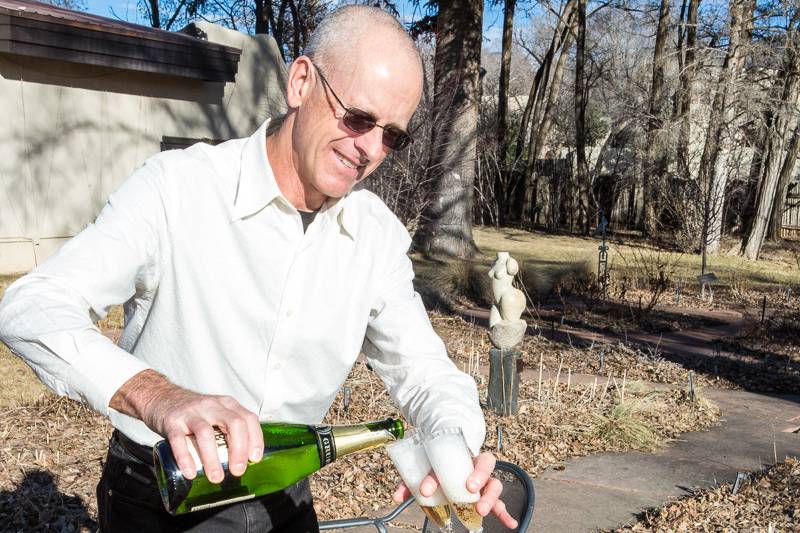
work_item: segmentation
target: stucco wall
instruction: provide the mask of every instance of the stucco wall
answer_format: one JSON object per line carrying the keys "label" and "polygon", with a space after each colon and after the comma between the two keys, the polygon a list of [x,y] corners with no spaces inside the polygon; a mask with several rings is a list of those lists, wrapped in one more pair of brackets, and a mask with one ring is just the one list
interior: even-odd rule
{"label": "stucco wall", "polygon": [[253,37],[206,23],[197,23],[209,40],[242,49],[235,83],[215,83],[60,62],[0,53],[0,274],[27,271],[53,253],[62,244],[94,219],[110,193],[136,168],[160,149],[161,136],[227,139],[248,136],[269,116],[285,111],[284,93],[286,70],[273,38],[263,35]]}

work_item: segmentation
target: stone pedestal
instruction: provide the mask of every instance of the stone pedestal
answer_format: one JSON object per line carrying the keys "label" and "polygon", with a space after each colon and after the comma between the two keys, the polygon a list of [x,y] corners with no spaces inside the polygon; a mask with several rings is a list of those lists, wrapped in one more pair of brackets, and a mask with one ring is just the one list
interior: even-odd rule
{"label": "stone pedestal", "polygon": [[520,374],[518,365],[521,355],[520,351],[513,349],[501,349],[491,348],[490,353],[490,362],[488,396],[488,407],[500,415],[507,415],[516,414],[518,409],[517,402]]}

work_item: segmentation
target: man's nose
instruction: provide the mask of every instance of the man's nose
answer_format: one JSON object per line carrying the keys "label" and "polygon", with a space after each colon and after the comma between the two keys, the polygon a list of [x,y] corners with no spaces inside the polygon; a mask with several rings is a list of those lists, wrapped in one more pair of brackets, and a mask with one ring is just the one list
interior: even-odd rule
{"label": "man's nose", "polygon": [[366,157],[369,161],[377,161],[382,157],[383,147],[382,141],[383,131],[381,128],[376,126],[370,131],[360,135],[355,138],[355,145],[359,150],[363,152]]}

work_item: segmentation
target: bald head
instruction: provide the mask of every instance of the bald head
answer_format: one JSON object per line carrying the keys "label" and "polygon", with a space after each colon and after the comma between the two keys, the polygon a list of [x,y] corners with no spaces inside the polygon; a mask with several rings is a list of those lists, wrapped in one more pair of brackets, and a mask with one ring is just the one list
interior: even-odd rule
{"label": "bald head", "polygon": [[422,71],[421,58],[414,42],[396,18],[385,11],[375,7],[359,5],[347,5],[339,8],[327,15],[311,36],[304,53],[326,73],[351,72],[364,55],[401,54],[402,59],[415,64]]}

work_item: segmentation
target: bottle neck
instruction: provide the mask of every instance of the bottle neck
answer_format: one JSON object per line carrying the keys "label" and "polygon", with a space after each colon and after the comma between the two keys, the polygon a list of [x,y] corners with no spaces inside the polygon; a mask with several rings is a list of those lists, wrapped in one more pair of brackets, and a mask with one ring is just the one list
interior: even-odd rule
{"label": "bottle neck", "polygon": [[371,449],[402,438],[404,433],[403,423],[399,420],[389,419],[383,421],[364,424],[336,426],[330,427],[331,447],[327,448],[325,435],[318,430],[318,439],[320,439],[321,461],[321,466],[354,452]]}

